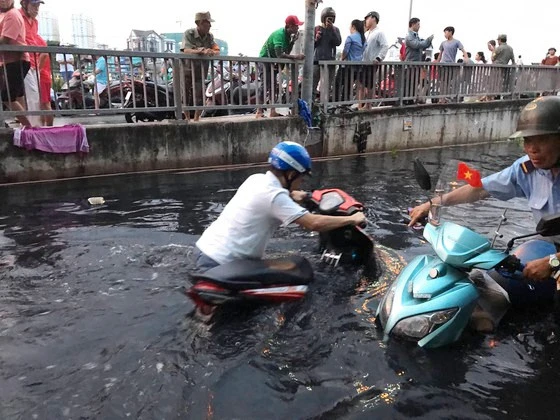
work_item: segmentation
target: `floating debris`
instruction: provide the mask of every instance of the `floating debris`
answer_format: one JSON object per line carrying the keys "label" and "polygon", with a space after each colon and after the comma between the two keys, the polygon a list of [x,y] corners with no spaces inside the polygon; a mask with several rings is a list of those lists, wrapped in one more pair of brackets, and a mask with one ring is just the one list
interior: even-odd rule
{"label": "floating debris", "polygon": [[88,198],[88,203],[91,205],[101,205],[105,203],[105,201],[103,197],[92,197]]}

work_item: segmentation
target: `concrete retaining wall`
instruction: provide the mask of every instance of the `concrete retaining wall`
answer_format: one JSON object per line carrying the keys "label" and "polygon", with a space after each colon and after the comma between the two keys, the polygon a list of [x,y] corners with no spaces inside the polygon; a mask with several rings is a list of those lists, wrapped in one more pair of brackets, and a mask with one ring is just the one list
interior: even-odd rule
{"label": "concrete retaining wall", "polygon": [[280,140],[294,139],[302,141],[305,137],[306,130],[299,118],[281,118],[256,121],[254,116],[231,119],[222,119],[218,122],[209,119],[198,123],[166,123],[107,125],[87,126],[86,130],[91,152],[85,155],[70,154],[64,155],[24,150],[13,146],[13,130],[3,129],[0,133],[0,182],[3,183],[131,172],[261,162],[265,161],[271,148]]}
{"label": "concrete retaining wall", "polygon": [[465,103],[449,105],[440,104],[427,106],[418,106],[399,108],[379,108],[371,111],[345,114],[330,117],[323,125],[323,152],[325,156],[340,155],[362,152],[391,151],[428,147],[444,146],[495,141],[505,139],[514,132],[519,113],[528,100],[518,101],[475,103]]}
{"label": "concrete retaining wall", "polygon": [[325,116],[321,129],[310,134],[300,118],[280,118],[256,120],[253,116],[210,119],[188,124],[184,122],[87,126],[87,133],[91,151],[86,155],[60,155],[19,149],[13,145],[12,130],[0,129],[0,183],[42,180],[131,172],[264,162],[270,150],[278,141],[289,139],[302,143],[306,141],[312,156],[327,156],[357,153],[359,144],[365,152],[380,151],[391,151],[414,148],[451,145],[502,140],[513,132],[519,112],[526,101],[498,102],[375,109],[371,111]]}

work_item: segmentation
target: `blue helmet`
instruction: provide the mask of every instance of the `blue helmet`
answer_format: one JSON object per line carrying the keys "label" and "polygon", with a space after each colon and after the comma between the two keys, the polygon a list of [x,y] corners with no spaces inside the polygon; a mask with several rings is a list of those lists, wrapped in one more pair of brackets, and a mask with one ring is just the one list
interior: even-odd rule
{"label": "blue helmet", "polygon": [[311,170],[311,159],[306,149],[301,145],[297,143],[289,141],[284,141],[277,144],[272,150],[269,155],[268,162],[275,168],[282,171],[294,170],[301,174],[308,174]]}

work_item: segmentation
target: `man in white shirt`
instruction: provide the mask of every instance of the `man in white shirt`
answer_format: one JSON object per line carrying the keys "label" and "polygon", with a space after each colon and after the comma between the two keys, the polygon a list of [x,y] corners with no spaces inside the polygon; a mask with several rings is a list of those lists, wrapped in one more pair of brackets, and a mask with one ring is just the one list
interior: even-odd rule
{"label": "man in white shirt", "polygon": [[[363,81],[364,81],[362,98],[373,99],[375,95],[377,78],[376,77],[378,72],[375,66],[384,60],[389,48],[389,44],[385,35],[378,27],[379,19],[379,12],[371,11],[365,17],[365,31],[366,44],[363,56],[363,62],[369,65],[364,67],[364,72]],[[368,103],[364,107],[369,110],[373,104]]]}
{"label": "man in white shirt", "polygon": [[359,225],[366,220],[361,211],[349,216],[331,216],[312,214],[298,204],[305,202],[308,197],[306,192],[299,190],[304,175],[309,173],[311,168],[311,160],[305,148],[294,142],[284,141],[274,147],[269,156],[270,167],[268,172],[250,176],[240,187],[219,216],[204,232],[196,244],[194,255],[196,270],[202,272],[219,265],[242,259],[261,259],[268,241],[279,226],[286,226],[294,222],[305,229],[322,232],[350,225]]}
{"label": "man in white shirt", "polygon": [[71,78],[74,71],[74,58],[72,54],[66,53],[56,53],[56,59],[59,64],[60,68],[60,72],[61,76],[67,84]]}

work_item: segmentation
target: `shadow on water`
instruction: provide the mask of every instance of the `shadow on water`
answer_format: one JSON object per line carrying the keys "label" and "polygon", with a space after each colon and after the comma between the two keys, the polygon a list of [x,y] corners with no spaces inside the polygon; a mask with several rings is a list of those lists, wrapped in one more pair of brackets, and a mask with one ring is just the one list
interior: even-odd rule
{"label": "shadow on water", "polygon": [[[451,158],[459,157],[487,172],[503,167],[521,153],[515,144],[501,144],[352,157],[315,163],[310,188],[341,187],[366,204],[381,270],[378,277],[367,276],[362,270],[322,265],[317,252],[318,237],[294,227],[280,230],[266,251],[272,256],[295,252],[309,258],[317,274],[307,299],[297,303],[237,309],[223,313],[209,326],[192,318],[192,305],[184,295],[192,248],[198,236],[218,215],[244,178],[262,168],[196,173],[175,173],[113,177],[4,188],[0,215],[0,419],[108,419],[119,418],[156,419],[187,418],[244,419],[497,418],[545,418],[554,412],[559,353],[555,330],[543,313],[511,315],[497,334],[485,336],[468,333],[455,346],[428,352],[409,343],[385,341],[374,325],[375,307],[402,265],[416,255],[429,251],[425,242],[402,224],[403,209],[426,198],[413,180],[411,160],[418,155],[434,175]],[[483,233],[491,233],[504,206],[513,207],[504,236],[529,230],[533,223],[523,200],[506,204],[490,199],[484,208],[458,206],[451,215]],[[105,196],[105,205],[92,207],[86,202],[88,196]]]}

